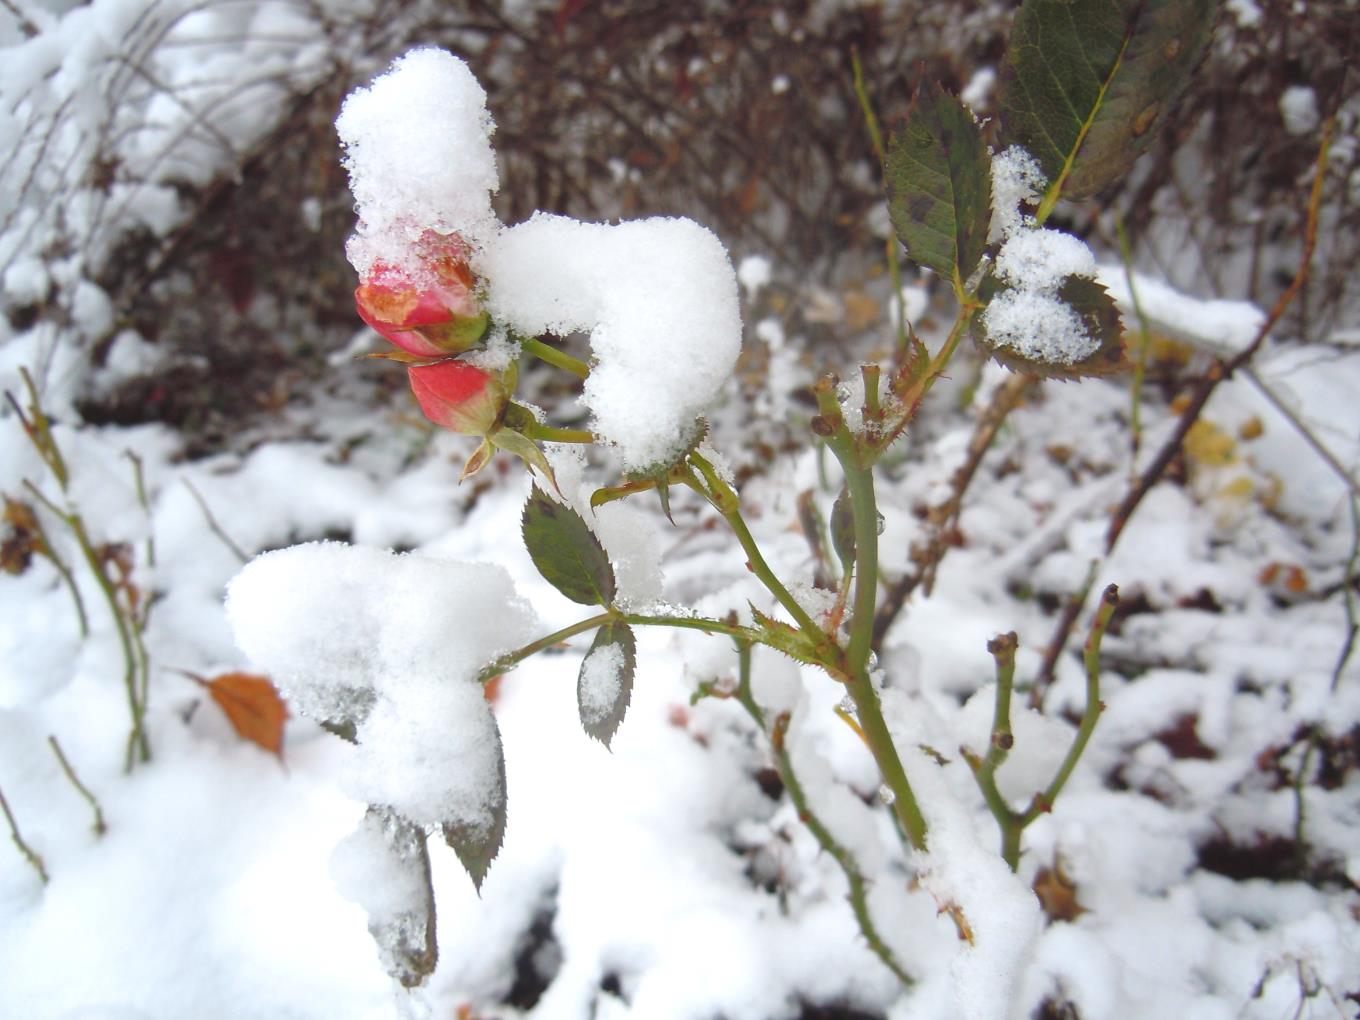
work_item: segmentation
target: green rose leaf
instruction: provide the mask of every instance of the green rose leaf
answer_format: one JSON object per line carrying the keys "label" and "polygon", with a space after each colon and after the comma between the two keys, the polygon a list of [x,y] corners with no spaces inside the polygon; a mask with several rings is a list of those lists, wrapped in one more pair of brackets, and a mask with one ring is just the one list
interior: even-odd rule
{"label": "green rose leaf", "polygon": [[535,486],[523,512],[522,531],[525,545],[539,573],[566,597],[579,604],[608,606],[617,594],[615,576],[606,552],[583,518],[572,508],[559,503]]}
{"label": "green rose leaf", "polygon": [[487,792],[487,802],[490,806],[490,821],[475,822],[446,822],[442,827],[443,836],[447,845],[452,848],[479,892],[492,861],[499,851],[505,834],[507,814],[507,786],[503,751],[499,731],[492,719],[492,731],[495,737],[496,759],[496,771]]}
{"label": "green rose leaf", "polygon": [[636,666],[636,641],[631,627],[623,621],[616,621],[600,627],[581,667],[577,687],[577,699],[579,716],[585,732],[608,747],[624,716],[630,702]]}
{"label": "green rose leaf", "polygon": [[1035,157],[1050,183],[1039,209],[1041,221],[1060,196],[1085,198],[1126,173],[1155,137],[1171,107],[1180,96],[1210,36],[1216,7],[1214,0],[1026,0],[1017,12],[1004,64],[1000,108],[1003,143],[1021,145]]}
{"label": "green rose leaf", "polygon": [[931,82],[920,87],[904,124],[890,139],[885,164],[889,209],[894,229],[913,260],[951,281],[961,290],[979,262],[985,248],[991,213],[991,163],[978,126],[963,103]]}

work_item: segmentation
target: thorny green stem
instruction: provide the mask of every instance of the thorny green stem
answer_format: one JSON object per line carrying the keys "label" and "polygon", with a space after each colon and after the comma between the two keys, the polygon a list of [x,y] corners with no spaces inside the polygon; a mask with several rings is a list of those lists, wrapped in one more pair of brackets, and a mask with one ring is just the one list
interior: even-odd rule
{"label": "thorny green stem", "polygon": [[[851,500],[855,539],[855,587],[849,643],[845,658],[845,677],[847,692],[854,703],[864,739],[893,798],[893,808],[913,848],[925,851],[928,830],[888,727],[869,670],[878,583],[878,560],[879,522],[872,470],[863,463],[858,445],[842,421],[837,421],[826,442],[841,464]],[[826,404],[827,387],[821,389],[818,400]]]}
{"label": "thorny green stem", "polygon": [[519,342],[523,351],[553,366],[566,371],[582,379],[588,378],[591,366],[559,349],[534,338],[520,337]]}
{"label": "thorny green stem", "polygon": [[764,711],[755,700],[751,688],[751,643],[738,640],[739,681],[735,697],[770,741],[776,768],[802,823],[806,826],[817,842],[837,863],[846,878],[852,911],[869,947],[903,984],[911,984],[912,980],[896,958],[874,924],[868,902],[868,884],[855,859],[848,849],[836,841],[830,830],[813,809],[802,785],[795,772],[785,743],[789,718],[786,713],[778,716],[772,727],[767,725]]}
{"label": "thorny green stem", "polygon": [[2,790],[0,790],[0,807],[6,818],[14,844],[37,873],[43,885],[47,885],[50,879],[41,856],[34,851],[23,838],[13,814]]}
{"label": "thorny green stem", "polygon": [[102,836],[107,832],[107,828],[101,807],[93,794],[81,781],[63,751],[55,735],[49,735],[48,742],[63,771],[67,778],[90,807],[94,817],[92,828],[96,836]]}
{"label": "thorny green stem", "polygon": [[626,614],[621,617],[627,624],[639,626],[655,626],[697,630],[705,633],[726,635],[738,640],[749,641],[757,640],[756,633],[750,629],[734,624],[702,617],[676,617],[634,614]]}
{"label": "thorny green stem", "polygon": [[1015,633],[1000,635],[988,643],[988,650],[996,661],[997,685],[991,736],[987,753],[980,759],[967,751],[963,752],[986,803],[998,824],[1002,838],[1001,855],[1013,871],[1018,870],[1022,833],[1042,814],[1050,811],[1084,751],[1104,707],[1099,697],[1099,658],[1101,642],[1118,602],[1117,586],[1109,585],[1103,593],[1089,632],[1084,651],[1087,679],[1086,708],[1073,742],[1048,787],[1033,797],[1025,812],[1017,812],[1010,807],[996,785],[995,774],[1008,756],[1014,742],[1010,716],[1011,700],[1014,687],[1015,655],[1018,643]]}
{"label": "thorny green stem", "polygon": [[740,511],[739,497],[735,490],[718,476],[716,469],[704,458],[696,452],[689,454],[689,460],[703,476],[703,484],[692,478],[687,481],[698,492],[722,515],[734,533],[747,557],[749,568],[791,616],[802,631],[819,645],[826,646],[829,641],[828,637],[776,576],[764,558]]}
{"label": "thorny green stem", "polygon": [[1036,796],[1021,817],[1022,827],[1030,824],[1041,814],[1050,811],[1082,755],[1104,708],[1100,695],[1100,649],[1103,638],[1118,603],[1118,588],[1111,583],[1103,592],[1084,647],[1084,661],[1087,677],[1085,710],[1073,743],[1049,786],[1043,793]]}
{"label": "thorny green stem", "polygon": [[1006,760],[1014,742],[1010,714],[1018,637],[1013,631],[996,637],[987,644],[996,665],[996,692],[992,727],[987,751],[980,762],[967,757],[987,806],[997,821],[1002,835],[1002,857],[1013,870],[1017,868],[1022,827],[1016,814],[1008,805],[997,787],[996,773]]}
{"label": "thorny green stem", "polygon": [[607,611],[563,628],[511,652],[504,654],[484,668],[478,678],[483,683],[513,668],[526,658],[552,647],[573,636],[614,621],[617,617],[614,613]]}
{"label": "thorny green stem", "polygon": [[1066,755],[1046,790],[1035,795],[1023,812],[1014,811],[997,788],[997,771],[1015,743],[1015,735],[1010,730],[1010,696],[1015,688],[1017,638],[1015,634],[1001,634],[987,643],[987,649],[997,663],[997,698],[991,719],[991,741],[983,758],[963,752],[982,797],[1001,830],[1001,856],[1014,872],[1020,868],[1020,836],[1042,814],[1050,811],[1085,750],[1104,708],[1100,698],[1100,643],[1119,604],[1119,589],[1110,584],[1102,595],[1085,644],[1084,658],[1087,669],[1087,708]]}
{"label": "thorny green stem", "polygon": [[874,446],[868,467],[900,436],[912,419],[917,408],[946,368],[954,355],[975,314],[983,306],[971,301],[965,301],[960,307],[957,317],[945,342],[921,378],[896,395],[904,409],[898,420],[882,431]]}
{"label": "thorny green stem", "polygon": [[494,677],[510,670],[529,657],[557,645],[570,638],[598,627],[617,621],[639,626],[656,626],[698,630],[706,633],[726,635],[744,641],[757,640],[757,634],[747,628],[722,621],[701,617],[674,617],[624,613],[619,610],[611,608],[604,612],[570,625],[505,654],[483,668],[478,678],[483,684]]}

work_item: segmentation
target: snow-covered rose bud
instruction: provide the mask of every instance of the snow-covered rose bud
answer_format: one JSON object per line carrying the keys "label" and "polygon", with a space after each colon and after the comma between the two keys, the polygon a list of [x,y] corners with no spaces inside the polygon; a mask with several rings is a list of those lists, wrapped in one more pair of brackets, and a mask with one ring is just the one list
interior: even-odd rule
{"label": "snow-covered rose bud", "polygon": [[427,232],[419,244],[418,264],[414,270],[401,269],[379,262],[354,292],[359,316],[384,338],[404,350],[419,357],[439,357],[465,352],[480,340],[488,326],[488,317],[476,298],[474,278],[467,262],[468,248],[458,236],[446,237]]}
{"label": "snow-covered rose bud", "polygon": [[497,428],[509,401],[509,390],[502,376],[459,360],[446,360],[424,365],[413,365],[407,368],[411,388],[426,417],[440,426],[462,434],[486,436]]}

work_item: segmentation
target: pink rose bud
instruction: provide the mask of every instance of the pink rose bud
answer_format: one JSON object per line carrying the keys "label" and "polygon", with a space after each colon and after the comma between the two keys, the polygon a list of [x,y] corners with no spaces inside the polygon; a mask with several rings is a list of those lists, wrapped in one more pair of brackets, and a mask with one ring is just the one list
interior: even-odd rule
{"label": "pink rose bud", "polygon": [[405,351],[420,357],[439,357],[465,352],[480,340],[488,325],[488,315],[479,305],[475,292],[475,280],[467,263],[468,247],[458,236],[444,237],[428,231],[420,241],[419,269],[413,272],[378,263],[354,292],[359,316],[384,338]]}
{"label": "pink rose bud", "polygon": [[445,360],[429,364],[408,366],[408,374],[411,388],[425,416],[438,425],[461,434],[486,436],[497,428],[509,401],[509,392],[502,377],[461,361]]}

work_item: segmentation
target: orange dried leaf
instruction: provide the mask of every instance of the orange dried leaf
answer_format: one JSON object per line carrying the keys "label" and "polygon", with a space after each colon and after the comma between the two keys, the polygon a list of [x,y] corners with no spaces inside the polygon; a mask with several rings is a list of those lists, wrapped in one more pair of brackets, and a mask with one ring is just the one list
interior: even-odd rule
{"label": "orange dried leaf", "polygon": [[282,760],[282,747],[285,721],[290,717],[287,707],[270,680],[262,676],[243,673],[228,673],[201,682],[224,713],[239,736],[274,754]]}

